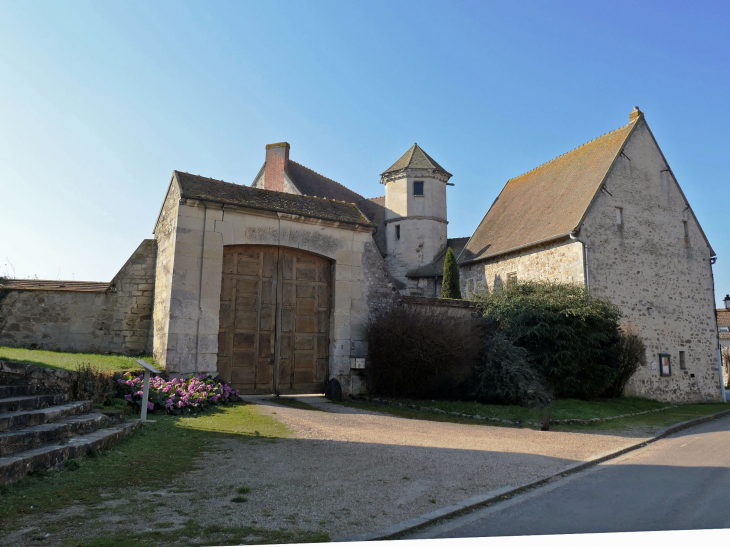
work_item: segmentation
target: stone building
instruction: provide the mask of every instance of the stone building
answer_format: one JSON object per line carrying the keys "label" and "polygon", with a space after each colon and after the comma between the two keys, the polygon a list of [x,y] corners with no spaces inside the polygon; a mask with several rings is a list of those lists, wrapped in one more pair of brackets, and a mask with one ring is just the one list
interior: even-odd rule
{"label": "stone building", "polygon": [[582,284],[593,294],[607,297],[622,309],[625,321],[638,328],[647,347],[645,363],[626,388],[631,394],[678,402],[724,400],[718,358],[718,329],[715,314],[713,276],[714,252],[638,107],[634,109],[629,124],[606,134],[524,174],[508,181],[458,258],[462,288],[467,295],[481,287],[492,291],[502,283],[517,280],[551,280]]}
{"label": "stone building", "polygon": [[[543,279],[582,284],[595,294],[610,298],[641,333],[647,346],[646,364],[629,385],[633,394],[675,401],[717,400],[723,396],[719,381],[718,340],[711,265],[716,257],[641,113],[635,108],[628,124],[508,182],[471,238],[449,238],[446,194],[452,175],[416,144],[379,176],[385,195],[369,199],[290,159],[289,143],[266,145],[265,162],[249,186],[174,171],[154,228],[154,240],[146,240],[111,283],[80,285],[57,282],[0,281],[0,345],[136,354],[150,351],[170,374],[216,374],[246,393],[320,392],[335,378],[346,394],[364,391],[365,324],[380,309],[400,300],[417,307],[434,305],[427,297],[440,296],[445,252],[450,246],[457,257],[465,296],[482,287],[490,291],[511,280]],[[470,314],[468,304],[449,306],[450,314]]]}

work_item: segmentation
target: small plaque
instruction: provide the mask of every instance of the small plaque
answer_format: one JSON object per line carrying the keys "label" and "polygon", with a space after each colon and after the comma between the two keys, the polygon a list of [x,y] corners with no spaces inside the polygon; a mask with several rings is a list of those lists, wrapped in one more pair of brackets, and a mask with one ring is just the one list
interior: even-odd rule
{"label": "small plaque", "polygon": [[152,373],[158,374],[161,372],[143,360],[136,360],[136,364],[137,363],[143,367],[148,371]]}

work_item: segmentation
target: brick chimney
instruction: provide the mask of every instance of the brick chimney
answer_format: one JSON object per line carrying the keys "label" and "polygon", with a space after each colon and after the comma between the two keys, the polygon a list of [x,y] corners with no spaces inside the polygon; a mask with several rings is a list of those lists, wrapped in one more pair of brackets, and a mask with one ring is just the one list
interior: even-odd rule
{"label": "brick chimney", "polygon": [[635,106],[629,117],[630,121],[631,122],[632,122],[638,118],[644,116],[643,112],[641,112],[638,106]]}
{"label": "brick chimney", "polygon": [[289,157],[290,144],[284,142],[271,144],[266,145],[266,156],[264,178],[264,188],[268,190],[283,192],[284,190],[284,174],[287,169]]}

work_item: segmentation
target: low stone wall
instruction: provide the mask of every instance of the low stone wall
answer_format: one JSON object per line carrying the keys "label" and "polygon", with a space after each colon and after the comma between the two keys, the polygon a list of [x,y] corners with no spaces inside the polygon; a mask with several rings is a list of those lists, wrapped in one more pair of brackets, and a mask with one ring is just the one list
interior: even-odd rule
{"label": "low stone wall", "polygon": [[34,365],[0,360],[0,385],[28,385],[33,393],[70,393],[72,385],[79,375],[75,372],[61,369],[45,368]]}
{"label": "low stone wall", "polygon": [[151,352],[151,340],[156,250],[156,240],[144,240],[105,290],[90,291],[83,290],[7,289],[0,290],[0,346],[19,347],[59,351],[126,354],[133,355]]}
{"label": "low stone wall", "polygon": [[402,296],[402,300],[405,305],[416,309],[429,310],[431,311],[445,313],[456,318],[463,318],[467,319],[475,316],[477,311],[477,307],[475,303],[463,300],[458,300],[412,296]]}

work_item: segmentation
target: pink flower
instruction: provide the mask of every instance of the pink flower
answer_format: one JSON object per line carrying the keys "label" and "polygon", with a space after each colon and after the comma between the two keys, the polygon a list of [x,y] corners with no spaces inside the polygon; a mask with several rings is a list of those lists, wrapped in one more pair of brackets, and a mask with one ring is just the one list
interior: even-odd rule
{"label": "pink flower", "polygon": [[150,410],[154,409],[154,403],[150,402],[148,402],[147,405],[148,410]]}
{"label": "pink flower", "polygon": [[125,395],[125,398],[126,400],[131,402],[132,400],[132,395],[128,394],[129,395]]}

